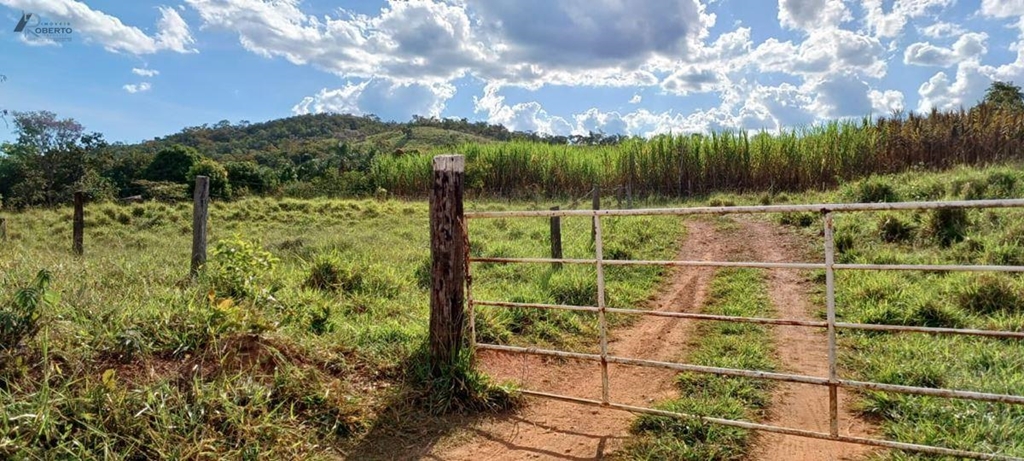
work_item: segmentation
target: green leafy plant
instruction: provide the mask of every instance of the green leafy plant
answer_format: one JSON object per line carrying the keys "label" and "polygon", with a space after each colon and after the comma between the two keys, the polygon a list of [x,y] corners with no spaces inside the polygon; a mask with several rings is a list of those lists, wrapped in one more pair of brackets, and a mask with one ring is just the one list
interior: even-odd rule
{"label": "green leafy plant", "polygon": [[277,259],[269,252],[263,249],[259,242],[245,239],[237,235],[230,239],[218,241],[214,247],[208,269],[208,275],[212,283],[213,288],[217,293],[235,298],[257,298],[270,292],[264,285],[266,278],[273,269]]}
{"label": "green leafy plant", "polygon": [[21,345],[24,341],[34,336],[39,331],[40,308],[55,305],[59,300],[59,294],[48,289],[52,276],[47,270],[41,270],[30,285],[16,291],[12,299],[0,307],[0,349],[7,351],[15,349]]}

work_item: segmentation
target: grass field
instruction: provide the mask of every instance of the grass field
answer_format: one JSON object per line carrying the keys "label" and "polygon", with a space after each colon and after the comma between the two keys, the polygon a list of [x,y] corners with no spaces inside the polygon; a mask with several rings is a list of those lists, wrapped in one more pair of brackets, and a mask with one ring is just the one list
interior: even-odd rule
{"label": "grass field", "polygon": [[[426,204],[421,202],[250,200],[211,206],[211,261],[196,282],[187,277],[191,240],[191,206],[184,204],[91,204],[87,207],[85,257],[77,258],[70,253],[71,210],[66,208],[6,214],[10,237],[0,253],[0,361],[0,408],[0,457],[11,458],[335,458],[346,453],[373,429],[380,415],[402,405],[443,409],[451,402],[425,396],[422,346],[426,338],[429,248]],[[474,265],[474,292],[478,297],[514,301],[589,303],[597,291],[592,271],[570,267],[556,272],[545,266]],[[570,313],[480,309],[477,329],[481,338],[501,343],[536,342],[575,347],[596,330],[587,318]],[[606,253],[622,257],[669,258],[681,229],[671,217],[609,220],[605,225]],[[547,219],[472,222],[472,253],[490,256],[548,256]],[[658,282],[659,269],[610,270],[607,284],[611,305],[630,306],[645,298]],[[592,255],[588,220],[565,219],[565,256]],[[470,209],[524,208],[535,204],[472,203]],[[33,281],[42,269],[46,280]]]}
{"label": "grass field", "polygon": [[[197,281],[187,278],[192,208],[185,204],[88,205],[85,257],[70,255],[71,211],[65,208],[6,214],[10,240],[0,243],[0,407],[0,458],[335,458],[350,453],[386,418],[390,425],[405,406],[441,411],[450,402],[426,397],[422,349],[426,334],[428,257],[426,203],[387,201],[249,199],[231,203],[214,203],[211,213],[211,261]],[[1024,280],[1016,275],[846,272],[838,274],[837,310],[842,321],[1024,330]],[[963,214],[930,212],[841,215],[836,219],[840,262],[907,263],[1024,264],[1024,211],[969,211]],[[1024,394],[1024,345],[1012,340],[844,332],[839,335],[843,376],[888,383]],[[1024,455],[1024,410],[1018,407],[865,392],[859,409],[879,421],[887,439]],[[699,202],[717,204],[925,200],[1024,196],[1024,172],[1010,166],[871,178],[824,193],[716,195]],[[596,289],[592,268],[567,266],[558,272],[545,265],[473,264],[473,292],[478,299],[591,305]],[[500,343],[551,345],[573,350],[593,350],[595,328],[590,317],[566,312],[480,308],[476,326],[481,339]],[[633,426],[640,436],[622,455],[637,458],[735,459],[744,453],[744,434],[641,417]],[[682,410],[717,408],[723,415],[759,419],[771,388],[745,380],[683,376],[678,379],[684,398],[663,405]],[[773,369],[767,329],[707,324],[691,356],[696,363]],[[683,231],[676,218],[608,218],[605,253],[608,258],[670,258]],[[472,254],[496,257],[547,256],[547,219],[472,220]],[[716,275],[707,311],[747,315],[770,315],[758,272],[722,270]],[[652,293],[663,271],[655,268],[609,268],[609,306],[636,306]],[[587,219],[565,218],[565,257],[589,257],[592,253]],[[817,246],[820,217],[787,213],[776,218]],[[477,210],[545,208],[553,203],[469,203]],[[721,348],[750,352],[726,357]],[[892,459],[914,459],[894,452]]]}

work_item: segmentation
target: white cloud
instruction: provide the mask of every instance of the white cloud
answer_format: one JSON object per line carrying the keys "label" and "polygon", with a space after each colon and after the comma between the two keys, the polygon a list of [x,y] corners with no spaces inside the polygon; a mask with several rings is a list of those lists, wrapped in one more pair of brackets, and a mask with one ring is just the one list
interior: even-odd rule
{"label": "white cloud", "polygon": [[884,58],[885,49],[876,38],[843,29],[834,30],[815,30],[810,32],[805,40],[798,45],[789,41],[781,42],[774,38],[769,38],[751,51],[744,60],[746,64],[762,72],[778,72],[792,75],[813,76],[841,73],[853,73],[878,79],[885,75],[887,68]]}
{"label": "white cloud", "polygon": [[634,94],[628,102],[630,103],[628,104],[638,104],[642,102],[642,96],[638,93]]}
{"label": "white cloud", "polygon": [[965,33],[949,48],[940,47],[924,42],[914,43],[907,47],[904,54],[904,63],[913,65],[926,66],[948,67],[965,60],[977,60],[987,52],[986,42],[988,35],[984,33]]}
{"label": "white cloud", "polygon": [[139,93],[149,91],[151,87],[150,83],[146,82],[142,82],[137,84],[127,84],[123,86],[124,90],[131,94]]}
{"label": "white cloud", "polygon": [[902,92],[895,90],[887,90],[883,91],[875,90],[870,90],[868,95],[874,114],[886,115],[905,110],[905,98]]}
{"label": "white cloud", "polygon": [[132,71],[133,74],[145,77],[153,77],[159,75],[159,71],[153,69],[139,68],[133,68]]}
{"label": "white cloud", "polygon": [[865,10],[865,20],[869,28],[878,37],[895,37],[900,34],[910,19],[923,17],[931,13],[939,12],[953,4],[956,0],[896,0],[888,14],[883,9],[883,0],[864,0],[862,5]]}
{"label": "white cloud", "polygon": [[494,124],[500,124],[512,130],[529,131],[546,134],[559,135],[571,135],[572,127],[564,118],[551,115],[536,102],[519,103],[511,106],[505,104],[504,97],[497,94],[500,88],[495,85],[487,85],[484,89],[484,94],[480,97],[474,96],[475,112],[486,114],[488,122]]}
{"label": "white cloud", "polygon": [[180,53],[195,52],[190,46],[194,41],[186,24],[175,9],[161,6],[161,19],[157,22],[157,36],[150,36],[136,27],[126,25],[118,18],[91,8],[85,4],[74,0],[0,0],[0,4],[15,9],[36,13],[48,19],[70,22],[76,37],[81,35],[85,40],[97,42],[109,51],[139,55],[150,54],[165,50],[175,51]]}
{"label": "white cloud", "polygon": [[1024,0],[982,0],[980,10],[983,15],[998,18],[1009,18],[1013,17],[1024,16]]}
{"label": "white cloud", "polygon": [[842,0],[779,0],[779,7],[778,18],[782,26],[790,28],[807,30],[836,27],[843,22],[850,20],[852,16]]}
{"label": "white cloud", "polygon": [[918,28],[919,33],[927,37],[938,39],[960,35],[966,32],[964,28],[956,24],[941,21],[927,26]]}
{"label": "white cloud", "polygon": [[346,78],[384,77],[403,82],[449,82],[469,74],[489,82],[533,88],[546,84],[621,86],[652,86],[659,82],[649,67],[653,60],[688,59],[701,44],[715,20],[697,0],[651,0],[645,9],[621,0],[571,0],[552,2],[545,0],[390,0],[380,13],[372,16],[341,11],[335,15],[314,16],[304,13],[298,0],[267,2],[260,0],[185,0],[202,18],[204,26],[237,34],[243,47],[264,57],[281,57],[297,65],[311,65]]}
{"label": "white cloud", "polygon": [[356,84],[348,83],[343,87],[335,89],[322,89],[315,95],[306,97],[292,109],[293,113],[298,114],[331,112],[336,113],[347,113],[356,115],[373,114],[386,119],[409,120],[413,115],[430,116],[439,116],[444,109],[446,103],[455,93],[455,87],[445,83],[424,84],[397,82],[382,78],[375,78]]}
{"label": "white cloud", "polygon": [[961,107],[971,107],[983,98],[985,90],[992,79],[984,73],[985,69],[975,61],[966,61],[959,64],[956,72],[955,79],[951,80],[945,72],[939,72],[920,86],[918,92],[920,96],[918,112],[927,112],[935,108],[942,110],[957,109]]}

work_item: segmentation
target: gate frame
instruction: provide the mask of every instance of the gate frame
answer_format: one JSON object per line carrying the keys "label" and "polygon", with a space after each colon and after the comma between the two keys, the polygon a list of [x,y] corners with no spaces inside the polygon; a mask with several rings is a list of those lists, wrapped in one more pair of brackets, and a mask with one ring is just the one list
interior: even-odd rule
{"label": "gate frame", "polygon": [[[1024,460],[1018,457],[839,434],[838,419],[838,388],[867,390],[1001,403],[1024,404],[1024,396],[938,388],[929,388],[839,379],[836,363],[836,329],[845,329],[1024,339],[1024,332],[851,323],[836,321],[835,270],[883,270],[1024,272],[1024,266],[979,265],[835,264],[834,224],[833,214],[839,212],[869,212],[901,210],[1024,208],[1024,199],[952,201],[703,207],[620,210],[558,210],[479,212],[462,212],[461,186],[464,167],[462,156],[438,156],[434,160],[435,190],[431,197],[431,225],[433,264],[435,282],[431,298],[431,350],[459,351],[464,342],[461,337],[452,343],[451,330],[468,327],[468,344],[473,357],[478,349],[567,358],[599,362],[602,376],[601,401],[529,390],[519,391],[526,395],[653,415],[699,420],[703,422],[774,433],[923,453],[989,460]],[[645,265],[699,267],[739,267],[763,269],[824,269],[826,277],[826,321],[742,317],[635,309],[607,308],[605,300],[604,269],[606,265],[629,266]],[[782,213],[783,212],[813,212],[822,215],[825,258],[823,263],[784,263],[658,260],[604,260],[600,218],[608,216],[672,216]],[[656,361],[608,355],[606,313],[656,316],[702,320],[825,328],[828,342],[828,377],[822,377]],[[829,388],[829,433],[668,411],[611,402],[609,396],[608,363],[663,368],[707,374],[733,376],[825,386]],[[595,259],[543,258],[500,258],[470,257],[468,249],[468,219],[568,217],[592,217]],[[597,273],[597,306],[584,306],[475,300],[471,294],[471,263],[529,263],[594,265]],[[476,343],[475,306],[571,310],[597,313],[599,326],[599,354],[593,354],[525,347]],[[462,287],[438,286],[439,257],[456,255],[464,260],[445,267],[463,267],[469,316],[454,315],[457,325],[448,324],[443,329],[435,325],[435,310],[449,312],[453,305],[434,301],[461,297]],[[441,182],[437,178],[457,176],[458,193],[438,192]],[[454,228],[439,229],[433,218],[442,210],[450,214]],[[446,353],[439,357],[442,362],[450,361],[452,356]],[[463,246],[462,251],[451,251],[452,245]],[[449,253],[438,251],[438,244]]]}

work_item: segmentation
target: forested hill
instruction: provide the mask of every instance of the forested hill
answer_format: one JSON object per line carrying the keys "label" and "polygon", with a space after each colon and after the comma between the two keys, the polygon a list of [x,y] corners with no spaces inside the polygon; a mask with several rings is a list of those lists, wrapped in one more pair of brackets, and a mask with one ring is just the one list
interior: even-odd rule
{"label": "forested hill", "polygon": [[151,155],[169,146],[177,144],[192,147],[202,154],[220,161],[231,160],[254,160],[261,158],[300,155],[319,157],[344,144],[355,150],[363,152],[392,153],[398,150],[413,152],[433,147],[458,145],[470,142],[483,143],[493,141],[528,140],[564,144],[570,141],[567,137],[544,137],[532,133],[512,132],[503,126],[457,119],[445,119],[414,117],[412,121],[403,123],[382,121],[377,116],[360,116],[344,114],[309,114],[251,124],[244,120],[234,124],[226,120],[211,125],[207,124],[185,128],[177,133],[136,144],[118,146],[119,148]]}

